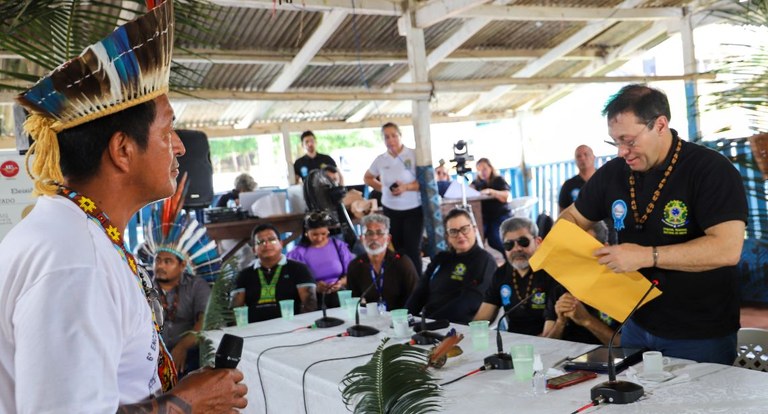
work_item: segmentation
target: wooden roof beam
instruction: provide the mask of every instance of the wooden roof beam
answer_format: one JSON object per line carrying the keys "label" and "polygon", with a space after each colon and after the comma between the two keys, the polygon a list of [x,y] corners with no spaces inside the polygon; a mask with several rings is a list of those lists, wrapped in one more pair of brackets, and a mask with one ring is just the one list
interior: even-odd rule
{"label": "wooden roof beam", "polygon": [[470,18],[490,18],[494,20],[527,21],[609,21],[613,22],[620,21],[646,21],[676,19],[680,19],[684,13],[681,8],[664,7],[658,8],[636,8],[620,9],[605,7],[559,7],[523,6],[481,5],[465,12],[461,17]]}

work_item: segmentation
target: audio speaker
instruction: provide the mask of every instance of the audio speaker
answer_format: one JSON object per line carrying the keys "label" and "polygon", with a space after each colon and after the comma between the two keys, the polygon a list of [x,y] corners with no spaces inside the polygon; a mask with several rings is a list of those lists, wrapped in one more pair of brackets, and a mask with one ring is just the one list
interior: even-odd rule
{"label": "audio speaker", "polygon": [[200,131],[186,130],[175,130],[185,147],[186,151],[184,155],[178,158],[180,173],[178,179],[179,181],[183,175],[185,171],[188,176],[188,190],[185,199],[185,207],[196,208],[204,208],[209,207],[213,199],[214,194],[212,177],[213,171],[212,163],[210,157],[210,147],[206,134]]}

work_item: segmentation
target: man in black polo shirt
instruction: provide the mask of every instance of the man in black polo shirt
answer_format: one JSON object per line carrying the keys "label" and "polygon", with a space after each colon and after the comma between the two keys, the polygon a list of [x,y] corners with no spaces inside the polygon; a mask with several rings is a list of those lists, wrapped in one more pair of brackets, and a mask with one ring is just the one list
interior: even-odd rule
{"label": "man in black polo shirt", "polygon": [[532,297],[524,304],[510,313],[507,318],[507,331],[531,335],[541,335],[545,322],[544,314],[548,296],[555,285],[554,280],[543,270],[533,272],[529,264],[529,259],[535,252],[541,242],[536,224],[526,218],[512,217],[501,223],[500,231],[506,258],[505,265],[497,269],[474,320],[487,320],[492,321],[496,318],[499,308],[503,307],[505,312],[533,293]]}
{"label": "man in black polo shirt", "polygon": [[669,356],[731,365],[736,355],[736,334],[739,328],[738,276],[736,267],[741,255],[747,216],[746,195],[740,175],[725,157],[701,146],[685,142],[669,127],[670,111],[667,98],[662,92],[642,85],[627,85],[611,98],[604,109],[612,144],[618,148],[618,156],[599,169],[583,187],[577,201],[559,216],[587,230],[594,222],[608,218],[618,235],[618,244],[597,249],[594,253],[599,262],[615,272],[639,271],[651,280],[658,280],[662,295],[644,306],[624,325],[621,342],[623,347],[647,347]]}
{"label": "man in black polo shirt", "polygon": [[270,224],[263,224],[256,227],[252,233],[252,240],[257,258],[252,265],[242,270],[237,277],[234,302],[235,307],[248,305],[249,321],[251,323],[281,317],[281,312],[278,304],[280,300],[294,299],[294,310],[296,314],[313,311],[318,307],[315,292],[315,281],[309,269],[302,263],[287,259],[282,253],[282,245],[276,228]]}
{"label": "man in black polo shirt", "polygon": [[579,173],[573,177],[565,181],[560,190],[558,200],[559,214],[577,199],[581,188],[591,177],[595,171],[595,157],[592,149],[586,145],[579,145],[575,151],[574,157]]}
{"label": "man in black polo shirt", "polygon": [[335,161],[329,155],[318,153],[316,150],[316,139],[312,131],[304,131],[301,136],[302,145],[306,153],[305,155],[297,159],[294,163],[294,170],[296,179],[296,183],[301,183],[304,178],[306,178],[310,171],[317,169],[323,169],[326,165],[336,166]]}

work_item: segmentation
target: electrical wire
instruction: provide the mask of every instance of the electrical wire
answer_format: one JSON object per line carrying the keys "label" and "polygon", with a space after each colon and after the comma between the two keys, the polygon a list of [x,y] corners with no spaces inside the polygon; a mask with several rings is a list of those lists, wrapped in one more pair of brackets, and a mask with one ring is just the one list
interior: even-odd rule
{"label": "electrical wire", "polygon": [[259,334],[244,336],[242,336],[243,339],[260,337],[273,336],[291,333],[306,329],[313,329],[315,325],[307,325],[309,326],[304,326],[287,331],[275,332],[271,333]]}
{"label": "electrical wire", "polygon": [[267,402],[264,384],[263,379],[260,372],[260,359],[266,352],[271,350],[285,348],[298,347],[312,344],[336,337],[341,337],[350,335],[346,332],[327,336],[312,341],[298,344],[286,345],[280,345],[267,348],[262,351],[258,356],[256,361],[257,375],[260,381],[260,386],[265,408],[264,413],[267,414],[268,410],[267,406]]}
{"label": "electrical wire", "polygon": [[493,369],[493,366],[489,364],[485,364],[485,365],[481,367],[459,377],[444,383],[440,384],[440,386],[446,386],[465,378],[480,372]]}
{"label": "electrical wire", "polygon": [[585,405],[574,411],[570,414],[578,414],[592,407],[598,406],[599,405],[605,402],[605,398],[602,396],[598,396],[598,397],[592,400],[589,404]]}
{"label": "electrical wire", "polygon": [[324,362],[336,361],[341,360],[358,358],[375,354],[372,352],[370,353],[362,354],[351,356],[332,358],[320,360],[313,363],[308,366],[304,371],[302,375],[302,394],[304,409],[305,414],[308,414],[308,409],[305,390],[305,379],[309,369],[315,365]]}

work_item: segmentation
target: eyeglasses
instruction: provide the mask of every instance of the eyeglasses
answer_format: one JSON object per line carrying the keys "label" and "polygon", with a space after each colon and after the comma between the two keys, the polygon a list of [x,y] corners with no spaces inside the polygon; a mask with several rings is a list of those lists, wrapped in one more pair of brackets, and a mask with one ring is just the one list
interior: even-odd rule
{"label": "eyeglasses", "polygon": [[448,228],[447,232],[450,237],[458,237],[459,234],[465,235],[465,236],[470,234],[472,230],[472,224],[468,224],[456,229],[457,228],[449,229]]}
{"label": "eyeglasses", "polygon": [[638,137],[641,135],[645,128],[651,130],[656,120],[660,115],[655,115],[652,119],[648,121],[643,129],[635,135],[635,138],[629,141],[620,142],[616,142],[611,140],[604,140],[604,142],[614,147],[619,149],[625,147],[629,149],[633,149],[636,146]]}
{"label": "eyeglasses", "polygon": [[256,240],[255,243],[258,246],[263,246],[267,244],[276,244],[280,243],[280,240],[276,238],[267,238],[269,239],[261,240]]}
{"label": "eyeglasses", "polygon": [[364,233],[364,237],[369,238],[383,237],[387,235],[388,233],[389,232],[381,231],[367,231]]}
{"label": "eyeglasses", "polygon": [[313,224],[330,224],[333,219],[329,213],[325,211],[317,211],[309,213],[305,217],[305,227],[309,227],[310,223]]}
{"label": "eyeglasses", "polygon": [[503,246],[506,251],[510,251],[514,249],[516,244],[519,244],[521,248],[527,248],[531,243],[531,239],[523,236],[515,240],[516,239],[507,240],[503,242]]}

